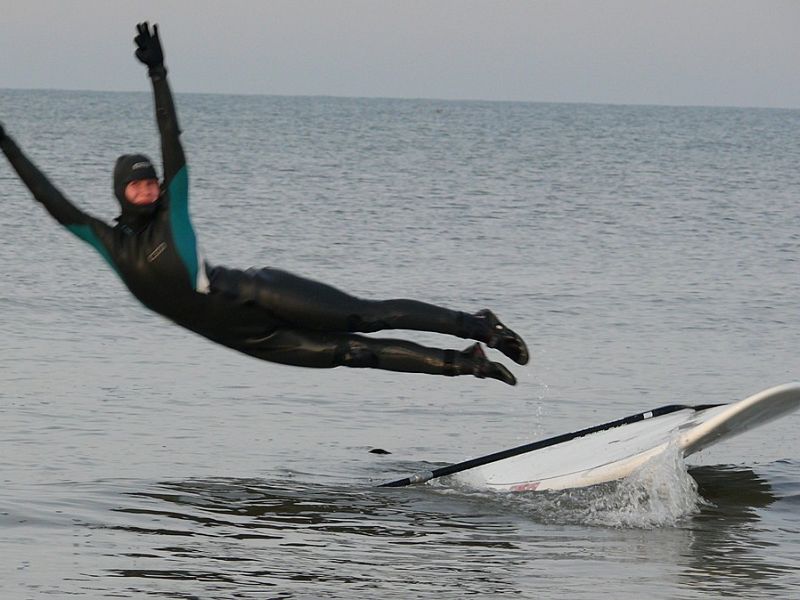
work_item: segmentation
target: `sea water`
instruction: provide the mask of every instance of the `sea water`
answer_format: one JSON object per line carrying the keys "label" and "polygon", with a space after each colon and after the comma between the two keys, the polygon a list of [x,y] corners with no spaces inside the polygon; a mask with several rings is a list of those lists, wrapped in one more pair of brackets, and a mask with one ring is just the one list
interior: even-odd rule
{"label": "sea water", "polygon": [[[144,310],[93,250],[57,225],[34,201],[7,164],[0,162],[0,333],[0,596],[6,598],[72,597],[257,598],[454,598],[508,594],[526,598],[639,598],[796,597],[800,592],[800,415],[790,416],[683,461],[673,452],[626,482],[555,494],[505,495],[469,490],[448,479],[417,488],[376,489],[376,483],[671,403],[699,404],[735,401],[773,385],[800,379],[800,111],[177,94],[176,98],[190,170],[192,217],[207,260],[231,267],[276,266],[373,298],[410,297],[470,311],[490,307],[531,345],[530,366],[508,365],[520,379],[515,389],[494,381],[347,369],[306,370],[261,362],[210,343]],[[77,206],[110,222],[116,214],[110,171],[117,154],[138,151],[160,156],[150,94],[0,90],[0,119],[26,152]],[[426,344],[461,349],[465,341],[434,334],[387,332]]]}

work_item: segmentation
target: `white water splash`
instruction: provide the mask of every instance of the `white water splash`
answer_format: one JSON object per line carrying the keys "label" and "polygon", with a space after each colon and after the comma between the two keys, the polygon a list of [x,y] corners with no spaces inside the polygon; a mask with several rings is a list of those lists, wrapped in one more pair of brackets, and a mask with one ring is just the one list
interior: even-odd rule
{"label": "white water splash", "polygon": [[[640,528],[673,527],[697,512],[707,502],[699,495],[696,482],[689,474],[680,450],[675,444],[671,444],[667,449],[640,467],[625,479],[591,487],[560,491],[528,492],[515,493],[480,490],[480,495],[501,503],[540,522],[556,524],[575,524],[627,528]],[[449,478],[440,483],[454,491],[474,493],[477,487],[476,483],[461,478]]]}
{"label": "white water splash", "polygon": [[696,482],[689,474],[680,450],[676,445],[670,445],[666,450],[636,470],[628,477],[594,494],[588,493],[584,523],[618,527],[649,528],[675,526],[682,520],[697,512],[706,502],[699,494]]}

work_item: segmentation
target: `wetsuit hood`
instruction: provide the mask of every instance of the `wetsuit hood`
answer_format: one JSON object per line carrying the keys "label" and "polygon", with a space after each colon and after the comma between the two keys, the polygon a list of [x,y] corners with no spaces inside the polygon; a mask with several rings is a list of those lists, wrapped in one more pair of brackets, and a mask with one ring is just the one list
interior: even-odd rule
{"label": "wetsuit hood", "polygon": [[154,214],[160,203],[160,198],[154,203],[147,205],[136,205],[127,201],[125,197],[125,189],[128,184],[133,181],[148,179],[158,179],[156,171],[151,161],[145,154],[127,154],[119,157],[115,164],[113,175],[113,184],[115,196],[120,204],[122,214],[116,219],[122,224],[137,230]]}

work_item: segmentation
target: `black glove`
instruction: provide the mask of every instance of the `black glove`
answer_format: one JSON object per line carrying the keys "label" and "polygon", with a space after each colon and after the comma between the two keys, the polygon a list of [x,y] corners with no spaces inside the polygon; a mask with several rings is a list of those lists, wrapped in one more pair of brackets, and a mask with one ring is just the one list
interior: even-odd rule
{"label": "black glove", "polygon": [[152,70],[163,66],[163,53],[158,33],[158,25],[153,25],[153,32],[151,35],[149,24],[145,22],[137,25],[138,34],[134,40],[137,47],[135,54],[138,60],[146,65]]}

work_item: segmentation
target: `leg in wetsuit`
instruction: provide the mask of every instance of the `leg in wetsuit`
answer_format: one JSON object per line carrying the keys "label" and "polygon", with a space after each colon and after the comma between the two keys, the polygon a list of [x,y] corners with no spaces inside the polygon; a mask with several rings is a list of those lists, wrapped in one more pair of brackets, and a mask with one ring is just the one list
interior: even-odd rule
{"label": "leg in wetsuit", "polygon": [[241,271],[217,267],[210,271],[212,293],[223,293],[264,309],[282,325],[249,350],[252,355],[269,361],[300,366],[327,368],[339,366],[379,368],[396,371],[451,375],[472,375],[495,378],[513,385],[514,377],[504,366],[487,360],[478,343],[461,352],[427,347],[403,340],[381,339],[358,335],[388,329],[406,329],[441,333],[484,342],[504,353],[520,364],[528,362],[527,348],[519,336],[501,324],[489,310],[473,315],[413,300],[400,299],[380,301],[364,300],[345,293],[329,285],[303,278],[282,270],[269,268]]}

